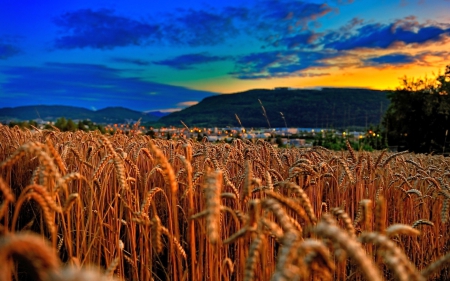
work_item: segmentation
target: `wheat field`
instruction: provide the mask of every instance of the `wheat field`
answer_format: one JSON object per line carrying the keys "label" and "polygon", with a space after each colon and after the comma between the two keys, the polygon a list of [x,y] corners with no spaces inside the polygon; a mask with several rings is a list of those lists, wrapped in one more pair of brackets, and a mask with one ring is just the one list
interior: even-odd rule
{"label": "wheat field", "polygon": [[234,140],[231,144],[202,142],[187,140],[159,140],[140,135],[126,134],[103,135],[98,132],[62,132],[36,129],[32,131],[0,126],[0,280],[281,280],[450,280],[449,230],[448,223],[450,196],[450,160],[442,156],[420,155],[404,152],[394,154],[383,151],[369,153],[353,151],[349,145],[347,151],[335,152],[321,147],[278,149],[263,141]]}

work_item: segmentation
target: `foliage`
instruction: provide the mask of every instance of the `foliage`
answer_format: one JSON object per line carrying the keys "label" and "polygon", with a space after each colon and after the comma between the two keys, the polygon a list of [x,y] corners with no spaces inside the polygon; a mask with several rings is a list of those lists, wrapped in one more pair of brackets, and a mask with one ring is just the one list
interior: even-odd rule
{"label": "foliage", "polygon": [[154,139],[156,134],[154,130],[151,129],[149,130],[144,134],[146,135],[153,139]]}
{"label": "foliage", "polygon": [[[363,150],[368,150],[370,151],[374,149],[377,150],[381,150],[387,148],[388,146],[385,130],[379,125],[375,126],[370,126],[368,130],[366,130],[365,134],[359,140],[359,146],[363,148]],[[370,147],[371,149],[364,149],[364,147]]]}
{"label": "foliage", "polygon": [[444,74],[438,74],[435,79],[409,79],[405,76],[402,80],[402,84],[396,90],[389,93],[388,97],[391,101],[383,122],[388,134],[388,140],[390,145],[398,145],[415,152],[436,152],[440,153],[444,152],[446,136],[450,126],[449,120],[450,108],[450,65],[448,65]]}
{"label": "foliage", "polygon": [[337,136],[335,130],[326,130],[322,133],[319,133],[313,142],[313,146],[321,146],[331,150],[338,151],[348,150],[346,143],[347,139],[351,145],[352,149],[359,151],[368,151],[381,150],[387,147],[383,142],[383,139],[380,134],[381,130],[379,125],[376,130],[371,127],[365,133],[358,141],[351,140],[349,136],[342,134],[341,136]]}
{"label": "foliage", "polygon": [[22,129],[26,129],[24,128],[30,129],[33,127],[31,126],[37,127],[39,127],[38,126],[37,122],[33,120],[29,120],[28,122],[26,121],[12,121],[9,123],[9,127],[12,127],[17,126]]}
{"label": "foliage", "polygon": [[[85,120],[79,121],[76,125],[73,120],[69,119],[67,120],[63,117],[59,118],[58,118],[54,124],[55,127],[64,132],[69,131],[74,132],[78,130],[87,131],[92,131],[99,130],[100,132],[104,133],[106,132],[103,126],[101,125],[96,124],[93,122],[89,120]],[[46,127],[46,128],[50,129],[51,127],[50,126]]]}

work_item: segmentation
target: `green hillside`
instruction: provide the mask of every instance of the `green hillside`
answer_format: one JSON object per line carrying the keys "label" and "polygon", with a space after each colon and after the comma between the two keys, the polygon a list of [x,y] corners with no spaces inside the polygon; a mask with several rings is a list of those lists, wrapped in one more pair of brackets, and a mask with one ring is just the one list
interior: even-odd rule
{"label": "green hillside", "polygon": [[158,122],[168,125],[179,125],[181,119],[189,126],[197,126],[206,127],[217,126],[221,127],[230,126],[240,126],[234,114],[237,114],[244,127],[269,127],[258,99],[263,103],[271,127],[286,127],[280,112],[283,112],[287,127],[334,127],[365,126],[369,124],[378,124],[389,103],[385,92],[381,91],[364,89],[330,88],[325,88],[321,90],[301,90],[279,89],[271,90],[259,89],[233,94],[227,94],[205,98],[198,104],[161,118]]}

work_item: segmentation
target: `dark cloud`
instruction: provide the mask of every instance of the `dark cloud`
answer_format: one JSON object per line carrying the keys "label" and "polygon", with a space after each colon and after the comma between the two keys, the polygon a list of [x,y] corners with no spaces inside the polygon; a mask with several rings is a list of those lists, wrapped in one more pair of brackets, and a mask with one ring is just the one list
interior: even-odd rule
{"label": "dark cloud", "polygon": [[0,42],[0,60],[5,60],[20,53],[21,52],[19,48],[11,44],[5,43]]}
{"label": "dark cloud", "polygon": [[[325,4],[310,3],[305,1],[285,0],[266,0],[264,1],[258,1],[255,6],[226,7],[220,10],[211,9],[207,10],[181,10],[165,19],[164,22],[171,22],[167,25],[161,22],[163,33],[163,38],[171,43],[182,45],[197,46],[209,46],[223,43],[230,39],[234,38],[243,33],[254,36],[270,45],[278,45],[287,44],[291,46],[297,46],[303,42],[307,44],[311,34],[303,33],[310,23],[316,19],[332,11],[332,8]],[[307,39],[303,39],[302,36],[307,36]]]}
{"label": "dark cloud", "polygon": [[195,54],[190,54],[182,55],[175,57],[171,59],[162,60],[153,62],[154,64],[167,66],[175,69],[182,70],[193,69],[196,65],[209,63],[211,62],[222,61],[228,59],[228,57],[220,56],[213,56],[206,53],[197,53]]}
{"label": "dark cloud", "polygon": [[450,34],[450,28],[437,25],[422,25],[418,23],[414,17],[410,17],[403,20],[400,20],[388,25],[376,24],[367,24],[357,28],[356,32],[351,34],[347,32],[343,33],[333,31],[328,33],[322,38],[325,48],[329,48],[337,50],[350,50],[360,48],[376,48],[385,49],[389,47],[394,43],[398,42],[406,44],[422,44],[428,42],[438,41],[442,39],[442,36]]}
{"label": "dark cloud", "polygon": [[225,42],[227,39],[235,37],[240,33],[236,21],[246,13],[245,9],[233,8],[235,9],[227,9],[222,12],[218,12],[213,10],[209,11],[201,10],[184,10],[180,11],[176,14],[169,15],[167,19],[161,24],[163,33],[163,40],[169,43],[178,45],[199,46],[211,46],[220,44]]}
{"label": "dark cloud", "polygon": [[312,43],[316,38],[315,34],[310,30],[317,27],[317,23],[315,20],[333,11],[331,7],[326,4],[320,4],[303,1],[283,0],[270,0],[260,2],[257,7],[253,10],[251,23],[249,21],[248,29],[251,35],[256,36],[267,44],[271,46],[292,48],[297,47],[306,47],[311,48],[315,47]]}
{"label": "dark cloud", "polygon": [[88,47],[102,49],[111,49],[118,46],[141,45],[150,40],[158,39],[160,35],[158,26],[124,17],[115,15],[114,11],[106,9],[95,10],[87,9],[83,9],[72,12],[68,12],[54,19],[54,23],[59,27],[64,35],[56,39],[54,43],[56,48],[65,49],[83,48]]}
{"label": "dark cloud", "polygon": [[181,9],[171,14],[157,15],[157,20],[150,22],[134,19],[116,14],[114,10],[104,9],[97,10],[83,9],[65,13],[54,19],[54,23],[59,27],[61,35],[54,41],[54,46],[59,49],[85,48],[108,49],[132,45],[142,45],[150,43],[166,43],[171,45],[188,46],[212,46],[224,43],[244,33],[255,37],[270,45],[286,45],[291,47],[309,43],[313,35],[307,31],[309,25],[316,26],[314,20],[334,10],[326,4],[319,4],[293,0],[265,0],[246,6],[226,7],[219,9],[208,7],[201,9]]}
{"label": "dark cloud", "polygon": [[378,66],[393,65],[397,65],[413,63],[417,61],[417,60],[413,55],[402,53],[393,53],[395,54],[390,54],[371,58],[364,60],[364,64],[370,66]]}
{"label": "dark cloud", "polygon": [[427,65],[430,66],[429,58],[433,57],[442,59],[442,61],[447,61],[450,57],[450,52],[446,51],[425,51],[413,55],[406,53],[394,53],[386,55],[368,58],[363,60],[363,65],[366,66],[382,67],[391,66],[401,66],[405,64],[423,65],[423,66]]}
{"label": "dark cloud", "polygon": [[47,104],[50,99],[54,104],[101,108],[108,106],[121,106],[141,111],[171,108],[176,108],[178,104],[188,101],[199,101],[203,98],[215,94],[210,92],[193,90],[186,88],[147,81],[141,78],[133,77],[124,77],[121,70],[100,65],[86,64],[52,63],[48,63],[40,67],[0,67],[0,73],[5,75],[6,79],[0,86],[0,96],[3,106],[13,106],[39,104]]}
{"label": "dark cloud", "polygon": [[313,48],[317,47],[317,45],[313,43],[318,39],[318,34],[314,34],[314,33],[310,31],[305,31],[307,32],[298,33],[292,36],[286,36],[283,38],[279,40],[274,41],[272,45],[275,46],[282,46],[287,48],[290,49],[302,47]]}
{"label": "dark cloud", "polygon": [[150,64],[150,62],[145,60],[132,58],[114,57],[110,59],[113,62],[115,62],[127,64],[131,64],[141,66],[146,66]]}
{"label": "dark cloud", "polygon": [[287,51],[278,51],[255,53],[239,58],[236,63],[235,70],[230,74],[239,79],[263,79],[289,77],[306,76],[313,76],[314,74],[307,72],[312,68],[325,67],[329,65],[325,60],[333,58],[337,56],[337,53],[333,52],[329,52],[317,51],[313,52],[305,51],[295,51],[289,50]]}
{"label": "dark cloud", "polygon": [[257,4],[255,11],[258,19],[254,26],[264,31],[277,31],[283,34],[287,32],[291,33],[297,31],[304,30],[307,26],[309,22],[327,14],[334,10],[326,4],[320,4],[303,1],[283,0],[267,0]]}

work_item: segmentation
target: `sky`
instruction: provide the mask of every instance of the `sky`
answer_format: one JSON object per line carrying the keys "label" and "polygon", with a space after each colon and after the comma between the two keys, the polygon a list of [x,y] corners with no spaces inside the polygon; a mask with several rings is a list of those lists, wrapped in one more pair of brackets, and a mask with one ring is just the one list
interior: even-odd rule
{"label": "sky", "polygon": [[186,0],[180,1],[130,0],[24,1],[0,0],[0,108],[42,104],[79,106],[95,110],[111,106],[121,106],[140,111],[176,111],[195,104],[207,96],[240,92],[257,88],[291,87],[296,88],[346,87],[380,89],[395,89],[402,77],[432,77],[444,69],[450,62],[450,0],[239,0],[217,1]]}

